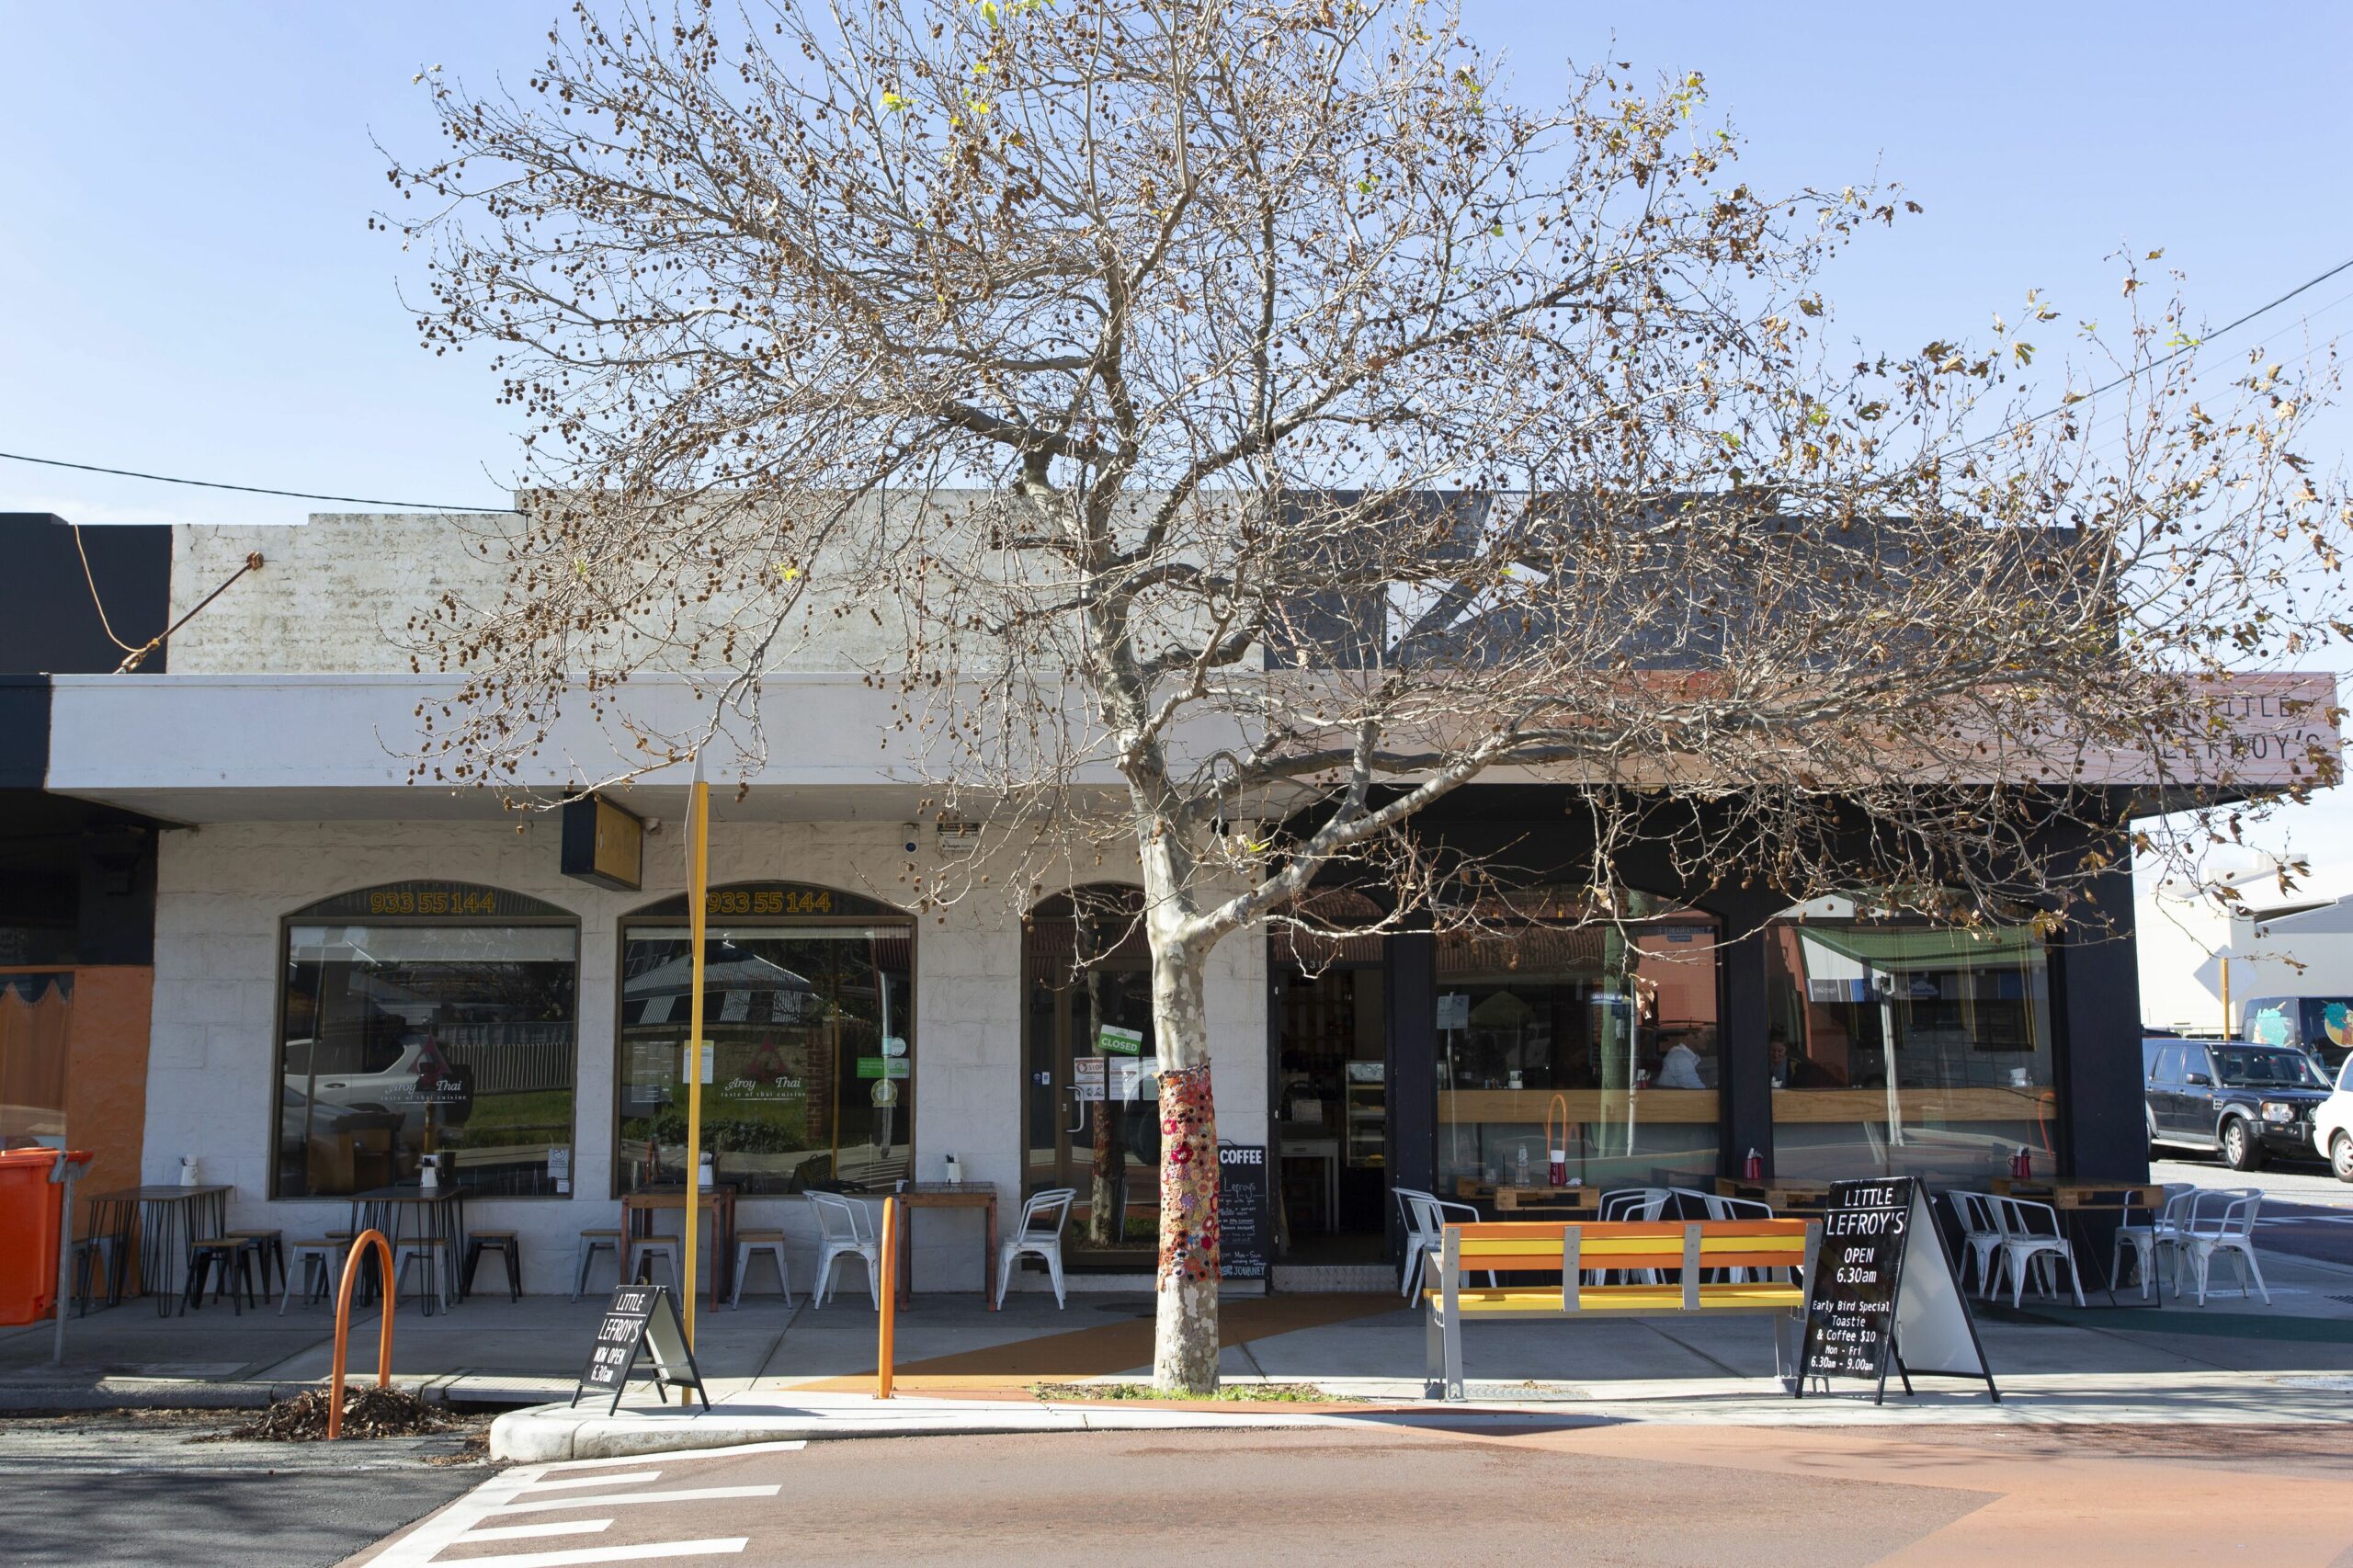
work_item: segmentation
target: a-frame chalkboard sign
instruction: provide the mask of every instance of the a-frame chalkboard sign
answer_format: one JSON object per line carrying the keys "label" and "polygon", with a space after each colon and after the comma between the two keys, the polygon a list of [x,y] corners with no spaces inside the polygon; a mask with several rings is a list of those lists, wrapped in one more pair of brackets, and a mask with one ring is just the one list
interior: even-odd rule
{"label": "a-frame chalkboard sign", "polygon": [[668,1387],[692,1391],[707,1412],[711,1405],[683,1332],[678,1313],[666,1287],[642,1283],[619,1286],[600,1320],[592,1353],[570,1403],[575,1405],[584,1393],[610,1392],[613,1400],[608,1413],[616,1412],[641,1350],[651,1353],[656,1394],[666,1403]]}
{"label": "a-frame chalkboard sign", "polygon": [[[1870,1378],[1875,1384],[1874,1403],[1882,1403],[1891,1364],[1909,1396],[1913,1373],[1982,1380],[1995,1403],[2000,1402],[1967,1301],[1934,1224],[1926,1190],[1915,1177],[1833,1183],[1830,1189],[1813,1278],[1807,1281],[1806,1314],[1793,1396],[1802,1397],[1810,1380],[1825,1389],[1830,1377]],[[1915,1256],[1910,1245],[1916,1236],[1921,1249]]]}

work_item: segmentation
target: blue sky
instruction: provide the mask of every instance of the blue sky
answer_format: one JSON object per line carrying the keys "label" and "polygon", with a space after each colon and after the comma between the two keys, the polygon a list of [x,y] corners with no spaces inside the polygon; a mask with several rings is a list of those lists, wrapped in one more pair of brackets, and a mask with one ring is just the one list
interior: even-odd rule
{"label": "blue sky", "polygon": [[[0,450],[365,497],[473,505],[501,500],[513,449],[489,382],[472,358],[423,353],[394,290],[418,269],[365,220],[388,192],[372,137],[415,155],[433,149],[431,120],[411,75],[437,62],[476,81],[529,69],[557,4],[119,5],[0,0],[0,29],[15,62],[0,117]],[[1751,140],[1745,172],[1764,187],[1900,179],[1927,211],[1854,250],[1828,280],[1839,330],[1893,349],[1984,329],[2034,287],[2076,314],[2115,314],[2118,247],[2158,248],[2186,273],[2195,312],[2220,323],[2353,255],[2343,133],[2353,8],[2312,4],[1621,6],[1466,0],[1472,34],[1506,50],[1522,96],[1556,90],[1565,58],[1630,60],[1639,72],[1705,72],[1714,108]],[[172,488],[0,461],[0,509],[52,510],[82,521],[299,521],[308,504]],[[2270,838],[2313,856],[2330,890],[2353,892],[2353,810],[2331,801],[2297,812]],[[2279,334],[2277,353],[2302,352],[2304,311],[2317,337],[2353,324],[2353,273],[2232,340]]]}

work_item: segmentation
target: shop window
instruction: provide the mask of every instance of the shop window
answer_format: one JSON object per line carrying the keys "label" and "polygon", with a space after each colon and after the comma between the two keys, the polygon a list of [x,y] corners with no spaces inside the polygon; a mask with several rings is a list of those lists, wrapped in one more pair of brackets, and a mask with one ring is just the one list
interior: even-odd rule
{"label": "shop window", "polygon": [[487,1196],[563,1196],[571,1190],[576,1051],[577,926],[564,911],[532,898],[470,883],[405,882],[347,893],[299,911],[285,923],[273,1190],[279,1198],[339,1197],[418,1177],[428,1159],[464,1191]]}
{"label": "shop window", "polygon": [[[882,1190],[913,1174],[915,1046],[911,924],[883,904],[832,889],[763,882],[712,889],[706,897],[704,1036],[712,1045],[713,1065],[701,1099],[701,1148],[713,1157],[713,1179],[752,1195],[821,1190]],[[682,896],[642,912],[624,925],[621,959],[615,1173],[621,1191],[685,1179],[688,1103],[685,1051],[692,1001],[691,934]]]}
{"label": "shop window", "polygon": [[71,1049],[74,974],[70,971],[0,974],[0,1149],[31,1146],[65,1147],[68,1064]]}
{"label": "shop window", "polygon": [[1859,916],[1851,900],[1824,900],[1787,915],[1769,926],[1768,1029],[1777,1174],[1800,1180],[1914,1175],[1939,1182],[1979,1182],[2008,1173],[2018,1149],[2027,1149],[2039,1174],[2055,1170],[2058,1094],[2053,1079],[2047,954],[2031,924],[1938,925],[1922,918]]}
{"label": "shop window", "polygon": [[1473,929],[1441,934],[1437,942],[1438,1121],[1438,1166],[1441,1184],[1546,1185],[1546,1119],[1566,1126],[1567,1176],[1586,1186],[1688,1185],[1711,1181],[1718,1170],[1720,1051],[1717,926],[1711,916],[1633,894],[1613,916],[1540,889],[1491,900]]}

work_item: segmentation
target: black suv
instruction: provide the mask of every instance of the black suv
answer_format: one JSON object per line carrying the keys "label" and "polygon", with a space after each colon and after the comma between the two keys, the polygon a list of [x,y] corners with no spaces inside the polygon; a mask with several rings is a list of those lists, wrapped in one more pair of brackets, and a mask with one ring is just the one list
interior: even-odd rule
{"label": "black suv", "polygon": [[2146,1039],[2143,1042],[2146,1111],[2150,1142],[2218,1152],[2234,1170],[2255,1170],[2269,1153],[2313,1158],[2313,1113],[2330,1092],[2304,1051],[2291,1047],[2172,1039]]}

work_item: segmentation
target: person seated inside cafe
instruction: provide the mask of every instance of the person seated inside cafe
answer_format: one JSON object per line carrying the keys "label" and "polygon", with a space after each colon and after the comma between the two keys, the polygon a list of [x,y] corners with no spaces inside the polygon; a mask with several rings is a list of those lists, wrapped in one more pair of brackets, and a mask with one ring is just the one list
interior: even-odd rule
{"label": "person seated inside cafe", "polygon": [[1701,1058],[1689,1043],[1688,1037],[1678,1035],[1665,1048],[1651,1086],[1670,1089],[1704,1089],[1708,1086],[1700,1075]]}

